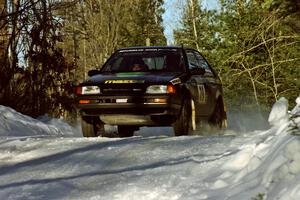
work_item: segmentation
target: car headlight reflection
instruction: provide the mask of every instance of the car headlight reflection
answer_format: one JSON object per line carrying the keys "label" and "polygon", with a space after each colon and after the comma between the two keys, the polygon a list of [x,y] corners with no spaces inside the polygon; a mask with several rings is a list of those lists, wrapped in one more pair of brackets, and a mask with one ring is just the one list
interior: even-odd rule
{"label": "car headlight reflection", "polygon": [[172,85],[152,85],[148,87],[146,91],[146,93],[151,94],[160,94],[175,93],[176,91],[174,86]]}

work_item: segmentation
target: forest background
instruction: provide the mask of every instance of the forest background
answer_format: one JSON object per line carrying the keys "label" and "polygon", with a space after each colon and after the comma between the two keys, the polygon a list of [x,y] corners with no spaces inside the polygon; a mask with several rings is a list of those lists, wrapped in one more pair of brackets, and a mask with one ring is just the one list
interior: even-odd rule
{"label": "forest background", "polygon": [[[167,45],[167,39],[164,34],[163,13],[171,7],[164,7],[164,0],[8,0],[0,0],[0,105],[10,106],[20,112],[33,117],[37,117],[46,113],[54,117],[62,117],[68,120],[76,118],[76,113],[73,102],[73,86],[87,77],[87,72],[91,69],[100,68],[107,58],[118,48],[132,46],[144,46],[148,37],[152,45]],[[268,109],[279,97],[284,96],[293,102],[300,92],[300,0],[219,0],[217,10],[207,9],[201,0],[176,0],[173,5],[181,8],[181,12],[177,14],[179,21],[174,28],[172,45],[182,45],[199,50],[209,61],[219,74],[224,85],[225,100],[230,111],[237,109],[241,111],[254,111]]]}

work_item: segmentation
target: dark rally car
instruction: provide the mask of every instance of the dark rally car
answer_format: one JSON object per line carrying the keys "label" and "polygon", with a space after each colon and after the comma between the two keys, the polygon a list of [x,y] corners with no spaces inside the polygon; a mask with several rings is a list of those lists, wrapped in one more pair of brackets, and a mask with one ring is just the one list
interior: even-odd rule
{"label": "dark rally car", "polygon": [[142,126],[173,126],[175,136],[186,135],[195,130],[201,128],[199,124],[209,124],[217,128],[224,128],[226,125],[226,112],[224,104],[222,87],[220,79],[202,55],[197,51],[189,48],[177,47],[131,47],[117,50],[107,61],[100,70],[93,70],[89,71],[89,78],[78,86],[76,90],[78,107],[81,115],[82,132],[85,137],[93,137],[105,135],[104,124],[117,125],[119,137],[125,137],[132,136],[135,130]]}

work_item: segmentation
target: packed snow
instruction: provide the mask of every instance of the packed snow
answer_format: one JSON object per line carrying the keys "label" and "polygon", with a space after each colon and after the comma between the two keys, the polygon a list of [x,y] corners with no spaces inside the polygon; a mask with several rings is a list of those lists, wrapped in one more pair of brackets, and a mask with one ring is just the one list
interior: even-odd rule
{"label": "packed snow", "polygon": [[281,98],[274,104],[268,119],[270,125],[267,129],[248,132],[237,132],[228,130],[221,134],[209,135],[210,134],[177,137],[173,137],[170,128],[144,128],[131,138],[82,138],[78,127],[72,127],[60,119],[52,119],[47,116],[35,119],[23,115],[8,107],[0,106],[0,199],[82,199],[105,200],[109,199],[124,200],[175,200],[179,199],[236,200],[268,199],[295,200],[300,199],[300,96],[296,100],[297,105],[289,112],[286,98]]}

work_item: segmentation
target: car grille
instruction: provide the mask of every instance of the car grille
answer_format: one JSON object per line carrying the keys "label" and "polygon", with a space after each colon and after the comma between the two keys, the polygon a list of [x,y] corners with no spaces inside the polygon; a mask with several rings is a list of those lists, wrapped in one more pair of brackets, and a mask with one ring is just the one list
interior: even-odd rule
{"label": "car grille", "polygon": [[118,84],[118,85],[113,84],[111,85],[106,85],[101,87],[102,89],[102,94],[109,95],[134,95],[143,94],[145,91],[145,89],[140,86],[139,87],[135,85],[132,84],[128,85]]}

